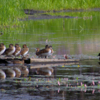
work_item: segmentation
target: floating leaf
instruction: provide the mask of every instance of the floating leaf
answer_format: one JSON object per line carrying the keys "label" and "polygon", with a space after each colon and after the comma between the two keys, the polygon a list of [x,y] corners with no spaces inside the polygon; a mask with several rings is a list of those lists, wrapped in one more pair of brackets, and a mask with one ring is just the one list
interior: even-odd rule
{"label": "floating leaf", "polygon": [[76,79],[78,82],[78,77]]}
{"label": "floating leaf", "polygon": [[59,78],[58,81],[61,81],[61,78]]}
{"label": "floating leaf", "polygon": [[24,78],[24,81],[26,81],[26,78]]}

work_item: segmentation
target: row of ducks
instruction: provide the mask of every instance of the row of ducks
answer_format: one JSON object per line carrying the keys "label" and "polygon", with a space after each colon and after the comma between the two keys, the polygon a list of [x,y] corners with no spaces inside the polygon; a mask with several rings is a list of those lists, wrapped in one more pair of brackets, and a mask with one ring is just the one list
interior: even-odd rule
{"label": "row of ducks", "polygon": [[[0,69],[0,79],[5,79],[7,77],[11,78],[18,77],[16,78],[21,77],[27,77],[29,73],[29,68],[28,70],[27,66],[19,66],[21,67],[16,67],[10,68],[12,67],[4,68]],[[51,68],[48,67],[46,68],[38,68],[35,70],[35,74],[40,75],[44,75],[51,76],[53,72],[53,68],[49,67]],[[30,72],[31,73],[33,73],[31,69]]]}
{"label": "row of ducks", "polygon": [[40,50],[38,47],[36,50],[36,54],[37,56],[42,58],[46,58],[52,55],[54,52],[52,48],[52,46],[46,45],[45,44],[45,48]]}
{"label": "row of ducks", "polygon": [[[9,45],[9,48],[6,49],[6,46],[2,43],[0,43],[0,55],[6,55],[7,56],[14,55],[15,57],[21,55],[23,57],[24,57],[28,54],[29,50],[29,49],[25,43],[22,48],[21,50],[21,46],[20,48],[19,44],[15,44],[15,46],[12,44]],[[48,58],[46,57],[51,56],[54,52],[52,48],[52,46],[46,45],[45,44],[45,48],[40,50],[38,47],[36,50],[36,55],[39,57],[44,58]]]}
{"label": "row of ducks", "polygon": [[0,43],[0,55],[4,55],[9,56],[14,55],[16,58],[16,56],[20,56],[21,55],[23,57],[27,55],[29,51],[29,49],[25,43],[22,48],[21,50],[21,46],[20,48],[19,44],[15,44],[15,46],[12,44],[9,45],[9,48],[5,48],[7,47],[3,44],[5,43]]}

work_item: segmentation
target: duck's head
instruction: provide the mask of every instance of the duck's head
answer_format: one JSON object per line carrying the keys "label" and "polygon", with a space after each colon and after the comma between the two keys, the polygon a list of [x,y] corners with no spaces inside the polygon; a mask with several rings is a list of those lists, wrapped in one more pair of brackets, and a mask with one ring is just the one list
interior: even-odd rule
{"label": "duck's head", "polygon": [[23,48],[27,48],[27,45],[25,44],[24,43]]}
{"label": "duck's head", "polygon": [[51,44],[49,47],[52,49],[52,48]]}
{"label": "duck's head", "polygon": [[13,44],[9,44],[9,47],[13,47]]}
{"label": "duck's head", "polygon": [[37,47],[36,52],[39,52],[41,50],[38,48]]}
{"label": "duck's head", "polygon": [[45,49],[49,47],[48,45],[45,45]]}
{"label": "duck's head", "polygon": [[15,44],[16,49],[18,46],[19,48],[19,44]]}
{"label": "duck's head", "polygon": [[5,45],[4,44],[4,43],[0,43],[0,47]]}

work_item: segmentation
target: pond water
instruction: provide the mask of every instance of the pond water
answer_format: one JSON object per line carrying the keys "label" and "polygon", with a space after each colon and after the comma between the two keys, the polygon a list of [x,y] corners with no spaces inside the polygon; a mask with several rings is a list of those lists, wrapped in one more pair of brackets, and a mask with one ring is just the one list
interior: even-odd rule
{"label": "pond water", "polygon": [[[35,48],[43,48],[47,44],[52,45],[53,48],[55,52],[54,51],[54,55],[58,58],[63,57],[64,54],[68,54],[71,57],[82,59],[79,63],[74,64],[76,63],[57,65],[52,65],[51,67],[47,68],[40,68],[30,69],[31,66],[36,66],[33,64],[25,65],[29,68],[29,72],[28,76],[11,78],[8,77],[4,80],[0,80],[0,100],[5,100],[9,98],[9,100],[37,100],[35,99],[44,100],[95,100],[99,100],[100,96],[100,69],[99,71],[100,64],[97,56],[100,50],[100,33],[99,35],[100,29],[100,17],[99,10],[97,11],[93,11],[89,10],[91,11],[84,11],[80,12],[78,11],[72,12],[46,13],[55,16],[59,16],[57,15],[68,16],[72,16],[67,18],[45,19],[38,19],[38,20],[32,18],[36,15],[29,15],[26,20],[26,17],[23,21],[18,19],[19,21],[18,25],[6,27],[5,27],[0,31],[4,34],[0,36],[0,42],[3,42],[6,46],[7,48],[10,43],[16,44],[14,43],[19,43],[21,47],[25,42],[28,46],[30,50],[29,51],[29,57],[36,57],[35,52]],[[30,19],[30,16],[31,16],[32,19]]]}

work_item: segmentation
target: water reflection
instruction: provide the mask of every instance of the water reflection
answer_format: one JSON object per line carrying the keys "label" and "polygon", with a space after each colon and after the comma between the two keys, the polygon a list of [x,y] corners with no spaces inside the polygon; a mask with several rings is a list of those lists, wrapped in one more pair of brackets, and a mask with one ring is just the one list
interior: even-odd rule
{"label": "water reflection", "polygon": [[29,72],[29,68],[28,70],[27,66],[24,66],[20,67],[21,72],[21,76],[24,77],[28,76]]}
{"label": "water reflection", "polygon": [[[25,66],[21,65],[20,66],[16,65],[14,67],[10,66],[7,68],[11,68],[13,71],[14,69],[16,74],[18,72],[17,76],[14,77],[16,78],[10,79],[6,78],[5,81],[1,81],[1,87],[6,90],[7,94],[8,89],[7,91],[8,87],[10,84],[10,82],[12,82],[12,92],[10,92],[8,93],[10,94],[14,93],[16,90],[16,94],[18,94],[19,90],[21,95],[23,94],[21,93],[30,93],[28,94],[35,97],[36,96],[42,97],[48,99],[66,99],[64,98],[70,99],[72,100],[73,98],[77,99],[81,98],[85,98],[85,94],[86,95],[90,97],[91,96],[87,94],[89,93],[93,94],[99,93],[100,80],[99,75],[100,77],[99,66],[100,66],[98,62],[100,61],[98,60],[82,60],[78,65],[72,64],[69,65],[67,64],[50,67],[45,67],[47,66],[46,64],[44,68],[42,64],[40,68],[40,65],[29,65]],[[6,84],[6,82],[8,82],[5,88],[4,86],[3,88],[3,84]],[[80,96],[81,97],[76,97],[76,94]],[[2,70],[5,67],[1,67]],[[83,97],[81,95],[82,93]],[[36,68],[37,67],[39,68]],[[24,90],[26,91],[23,91]]]}
{"label": "water reflection", "polygon": [[39,75],[46,75],[51,76],[53,73],[53,68],[48,68],[50,67],[46,68],[40,68],[36,69],[36,74]]}
{"label": "water reflection", "polygon": [[6,77],[6,75],[4,71],[0,69],[0,79],[5,79]]}
{"label": "water reflection", "polygon": [[27,66],[21,65],[14,65],[12,66],[0,66],[0,79],[5,79],[7,77],[11,78],[20,77],[27,77],[29,73],[29,68],[28,70]]}
{"label": "water reflection", "polygon": [[20,77],[22,72],[21,71],[19,68],[16,67],[12,69],[15,71],[16,75],[15,77]]}
{"label": "water reflection", "polygon": [[5,68],[7,69],[3,69],[7,77],[14,78],[16,74],[14,70],[10,68]]}

